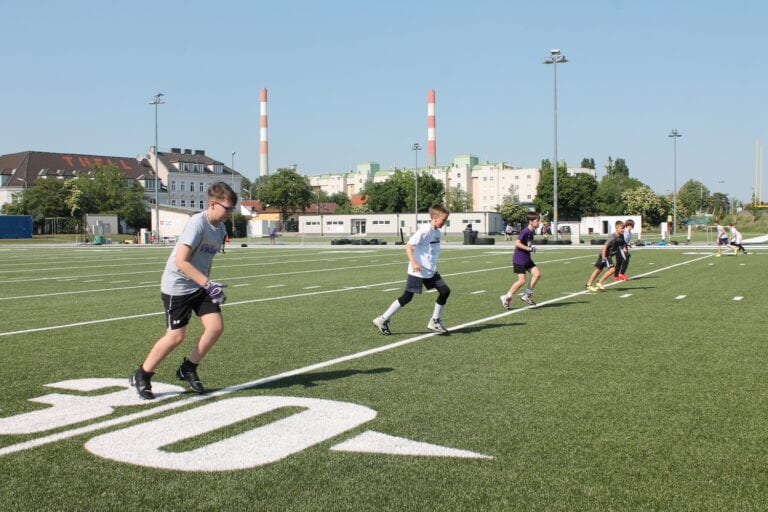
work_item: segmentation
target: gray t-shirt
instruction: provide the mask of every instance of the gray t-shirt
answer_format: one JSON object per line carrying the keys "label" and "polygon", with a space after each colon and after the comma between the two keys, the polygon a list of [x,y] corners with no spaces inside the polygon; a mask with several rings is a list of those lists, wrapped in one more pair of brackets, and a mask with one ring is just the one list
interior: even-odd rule
{"label": "gray t-shirt", "polygon": [[213,258],[219,251],[223,240],[226,235],[226,229],[224,223],[214,226],[208,221],[207,209],[192,216],[187,222],[174,249],[167,260],[161,281],[161,293],[174,296],[191,294],[201,287],[180,271],[175,262],[177,251],[182,244],[192,248],[192,256],[190,262],[195,268],[209,277]]}

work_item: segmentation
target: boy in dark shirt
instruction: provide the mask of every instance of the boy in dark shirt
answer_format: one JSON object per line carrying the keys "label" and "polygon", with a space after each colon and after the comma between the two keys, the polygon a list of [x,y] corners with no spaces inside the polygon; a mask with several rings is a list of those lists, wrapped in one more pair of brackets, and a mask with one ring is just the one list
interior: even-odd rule
{"label": "boy in dark shirt", "polygon": [[624,222],[619,220],[615,222],[615,231],[609,237],[603,245],[600,253],[594,265],[595,269],[592,273],[586,284],[586,290],[593,292],[605,290],[602,284],[607,278],[611,276],[611,272],[606,272],[594,286],[593,283],[600,273],[605,269],[609,269],[613,267],[613,263],[612,259],[619,251],[623,251],[624,241],[623,232],[624,226]]}

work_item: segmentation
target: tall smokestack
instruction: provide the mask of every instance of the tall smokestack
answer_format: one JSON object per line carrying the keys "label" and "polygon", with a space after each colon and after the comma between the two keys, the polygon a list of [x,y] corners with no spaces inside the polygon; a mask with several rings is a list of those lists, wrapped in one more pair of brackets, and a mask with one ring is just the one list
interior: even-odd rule
{"label": "tall smokestack", "polygon": [[428,168],[436,168],[436,149],[435,126],[435,90],[428,90],[428,131],[427,135],[428,145],[427,152],[428,150]]}
{"label": "tall smokestack", "polygon": [[259,173],[260,177],[269,176],[268,157],[267,119],[267,88],[262,88],[260,92],[260,162]]}

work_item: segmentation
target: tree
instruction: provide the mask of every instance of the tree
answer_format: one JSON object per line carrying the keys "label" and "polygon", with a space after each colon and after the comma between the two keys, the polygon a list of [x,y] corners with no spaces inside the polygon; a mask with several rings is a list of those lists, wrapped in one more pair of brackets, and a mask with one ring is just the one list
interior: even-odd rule
{"label": "tree", "polygon": [[[375,212],[394,213],[415,212],[415,194],[416,180],[412,171],[405,171],[397,169],[387,181],[378,183],[369,182],[361,193],[368,196],[368,206]],[[444,191],[444,185],[429,174],[418,173],[418,212],[426,212],[432,204],[442,203]]]}
{"label": "tree", "polygon": [[629,215],[640,215],[647,225],[656,225],[666,220],[669,211],[668,206],[668,202],[662,197],[657,195],[648,187],[644,185],[636,188],[626,190],[622,192],[622,200],[627,208],[625,212]]}
{"label": "tree", "polygon": [[32,216],[35,230],[43,227],[47,217],[70,217],[70,212],[67,203],[68,191],[65,185],[67,181],[52,179],[37,179],[34,183],[23,191],[17,203],[3,206],[3,213],[10,214],[24,214]]}
{"label": "tree", "polygon": [[586,158],[582,159],[580,167],[585,168],[591,169],[595,170],[595,162],[593,158]]}
{"label": "tree", "polygon": [[[588,174],[581,173],[574,176],[568,176],[566,163],[561,161],[558,167],[558,219],[573,218],[578,218],[595,210],[595,193],[597,186],[595,178]],[[537,188],[537,193],[534,204],[539,212],[553,212],[553,176],[551,164],[548,160],[543,160],[540,172],[540,178]]]}
{"label": "tree", "polygon": [[67,202],[71,215],[78,218],[89,213],[116,214],[129,225],[136,228],[150,224],[145,203],[145,196],[143,187],[134,181],[125,179],[115,165],[94,165],[90,175],[83,174],[67,183],[69,194]]}
{"label": "tree", "polygon": [[505,222],[523,225],[527,223],[526,213],[528,213],[528,209],[519,204],[505,201],[502,205],[496,207],[496,211],[501,214]]}
{"label": "tree", "polygon": [[623,158],[617,158],[615,163],[609,155],[606,167],[607,174],[599,181],[596,199],[598,213],[609,215],[620,215],[626,213],[627,207],[622,198],[623,191],[629,190],[643,186],[643,183],[636,179],[629,177],[629,169]]}
{"label": "tree", "polygon": [[683,217],[689,217],[696,214],[700,209],[704,200],[708,195],[708,191],[701,182],[691,179],[683,184],[678,191],[677,198],[678,218]]}
{"label": "tree", "polygon": [[447,194],[447,202],[446,207],[452,212],[465,212],[472,211],[473,204],[471,195],[465,190],[458,186],[450,187]]}
{"label": "tree", "polygon": [[283,224],[287,221],[289,214],[299,209],[303,211],[313,202],[313,192],[308,178],[301,176],[293,169],[281,168],[268,178],[267,184],[258,191],[262,204],[280,209]]}

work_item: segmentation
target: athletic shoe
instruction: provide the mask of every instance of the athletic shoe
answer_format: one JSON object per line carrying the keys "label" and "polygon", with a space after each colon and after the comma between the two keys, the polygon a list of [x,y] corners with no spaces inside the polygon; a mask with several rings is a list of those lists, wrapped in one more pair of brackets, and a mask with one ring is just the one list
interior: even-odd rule
{"label": "athletic shoe", "polygon": [[598,282],[595,286],[596,287],[598,291],[605,291],[605,289],[602,284]]}
{"label": "athletic shoe", "polygon": [[442,323],[440,319],[436,319],[432,318],[429,322],[427,326],[428,329],[442,334],[448,334],[449,332]]}
{"label": "athletic shoe", "polygon": [[390,335],[392,334],[389,328],[389,320],[386,320],[381,316],[373,319],[373,323],[383,335]]}
{"label": "athletic shoe", "polygon": [[197,366],[190,362],[185,358],[183,362],[176,372],[179,380],[186,381],[190,387],[192,391],[201,394],[205,393],[205,389],[196,372],[196,368]]}
{"label": "athletic shoe", "polygon": [[630,279],[630,277],[625,274],[620,274],[619,276],[621,280],[625,281],[629,281]]}
{"label": "athletic shoe", "polygon": [[613,277],[613,281],[621,281],[624,279],[620,276],[622,275],[614,275]]}
{"label": "athletic shoe", "polygon": [[598,290],[598,288],[596,286],[592,285],[586,285],[587,292],[588,291],[593,292],[597,292]]}
{"label": "athletic shoe", "polygon": [[135,388],[140,398],[148,400],[154,399],[155,395],[151,390],[151,378],[154,373],[148,373],[143,371],[140,366],[129,378],[129,384]]}
{"label": "athletic shoe", "polygon": [[508,310],[509,309],[510,301],[511,301],[509,297],[508,298],[506,294],[500,296],[501,303],[504,310]]}
{"label": "athletic shoe", "polygon": [[535,306],[536,304],[537,303],[533,301],[530,294],[523,294],[520,298],[521,298],[521,300],[525,302],[529,305],[531,306]]}
{"label": "athletic shoe", "polygon": [[738,249],[734,249],[734,254],[737,255],[738,255]]}
{"label": "athletic shoe", "polygon": [[717,253],[716,255],[715,253],[715,257],[720,257],[721,255],[721,253]]}

